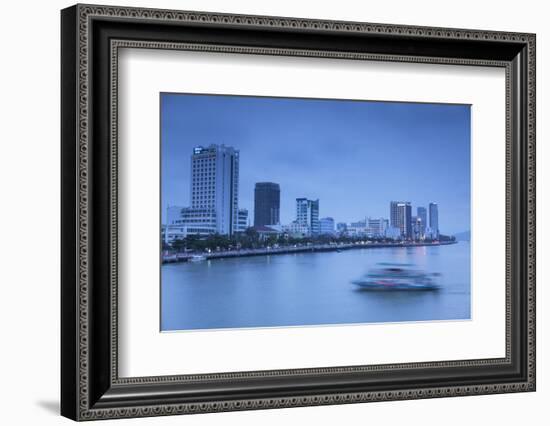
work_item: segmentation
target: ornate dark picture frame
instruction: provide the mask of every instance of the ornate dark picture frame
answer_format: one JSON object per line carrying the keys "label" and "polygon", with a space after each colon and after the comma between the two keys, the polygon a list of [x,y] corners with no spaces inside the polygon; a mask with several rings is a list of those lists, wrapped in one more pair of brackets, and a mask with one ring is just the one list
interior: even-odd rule
{"label": "ornate dark picture frame", "polygon": [[[535,391],[535,35],[531,34],[376,24],[83,5],[76,5],[61,11],[62,89],[62,177],[62,200],[61,367],[61,414],[75,420],[83,420],[255,409],[529,391]],[[120,47],[193,50],[274,55],[290,55],[359,60],[375,60],[503,67],[506,71],[506,193],[506,354],[505,358],[422,363],[354,366],[329,366],[325,368],[177,376],[118,378],[117,355],[117,54]]]}

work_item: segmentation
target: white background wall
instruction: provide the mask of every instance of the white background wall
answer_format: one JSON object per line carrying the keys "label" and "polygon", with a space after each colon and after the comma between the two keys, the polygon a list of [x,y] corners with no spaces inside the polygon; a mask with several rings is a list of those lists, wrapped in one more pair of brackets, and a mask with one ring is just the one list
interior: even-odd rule
{"label": "white background wall", "polygon": [[[2,204],[0,210],[0,395],[2,424],[69,424],[68,420],[58,416],[59,392],[59,140],[59,10],[73,3],[58,0],[45,2],[13,0],[2,5],[0,87],[0,179]],[[458,2],[394,0],[390,2],[289,0],[250,1],[242,0],[211,0],[113,1],[104,0],[105,4],[333,19],[434,26],[533,32],[537,33],[538,157],[538,232],[538,389],[536,393],[380,403],[202,415],[148,419],[119,420],[117,424],[175,424],[202,425],[225,424],[235,425],[280,424],[350,424],[465,425],[486,422],[503,425],[530,424],[548,424],[548,403],[550,399],[549,320],[550,294],[546,286],[549,280],[550,230],[545,220],[550,214],[550,168],[544,166],[550,161],[550,150],[546,144],[549,128],[546,118],[550,113],[548,82],[550,75],[550,28],[547,23],[548,12],[543,1],[483,1],[463,0]]]}

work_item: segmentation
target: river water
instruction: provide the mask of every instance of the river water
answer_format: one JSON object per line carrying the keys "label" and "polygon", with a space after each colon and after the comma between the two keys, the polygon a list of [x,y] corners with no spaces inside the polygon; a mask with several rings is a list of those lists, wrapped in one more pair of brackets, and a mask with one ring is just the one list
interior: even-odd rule
{"label": "river water", "polygon": [[[440,246],[356,249],[339,252],[305,253],[210,260],[206,261],[163,265],[161,271],[161,327],[162,331],[256,327],[272,327],[363,323],[470,319],[470,245],[467,241],[452,245]],[[419,270],[442,273],[440,280],[443,289],[433,292],[375,292],[363,291],[350,283],[380,262],[412,263]]]}

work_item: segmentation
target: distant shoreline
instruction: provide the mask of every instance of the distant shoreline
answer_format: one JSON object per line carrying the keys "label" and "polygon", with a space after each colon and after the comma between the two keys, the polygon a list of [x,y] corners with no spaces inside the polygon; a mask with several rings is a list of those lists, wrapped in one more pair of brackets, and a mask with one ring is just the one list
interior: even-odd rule
{"label": "distant shoreline", "polygon": [[223,251],[207,253],[182,253],[161,258],[161,264],[188,262],[194,257],[199,256],[203,257],[207,260],[228,258],[286,254],[323,252],[348,250],[357,249],[394,248],[400,247],[405,248],[415,247],[438,246],[457,244],[460,241],[446,241],[434,243],[432,242],[426,243],[417,242],[395,243],[368,243],[362,244],[358,243],[340,244],[317,244],[308,246],[292,247],[265,248],[241,250]]}

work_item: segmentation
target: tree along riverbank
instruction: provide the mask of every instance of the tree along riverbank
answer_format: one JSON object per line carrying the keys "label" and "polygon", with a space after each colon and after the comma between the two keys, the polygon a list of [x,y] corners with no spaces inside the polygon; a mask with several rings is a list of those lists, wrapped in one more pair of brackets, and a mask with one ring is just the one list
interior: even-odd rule
{"label": "tree along riverbank", "polygon": [[207,252],[201,253],[163,253],[162,258],[162,263],[170,263],[214,259],[254,256],[273,255],[298,253],[307,252],[317,252],[338,251],[354,249],[365,249],[407,247],[439,246],[456,244],[458,241],[451,241],[423,242],[395,242],[391,243],[387,242],[361,242],[333,244],[314,244],[298,246],[269,247],[250,249],[239,249]]}

